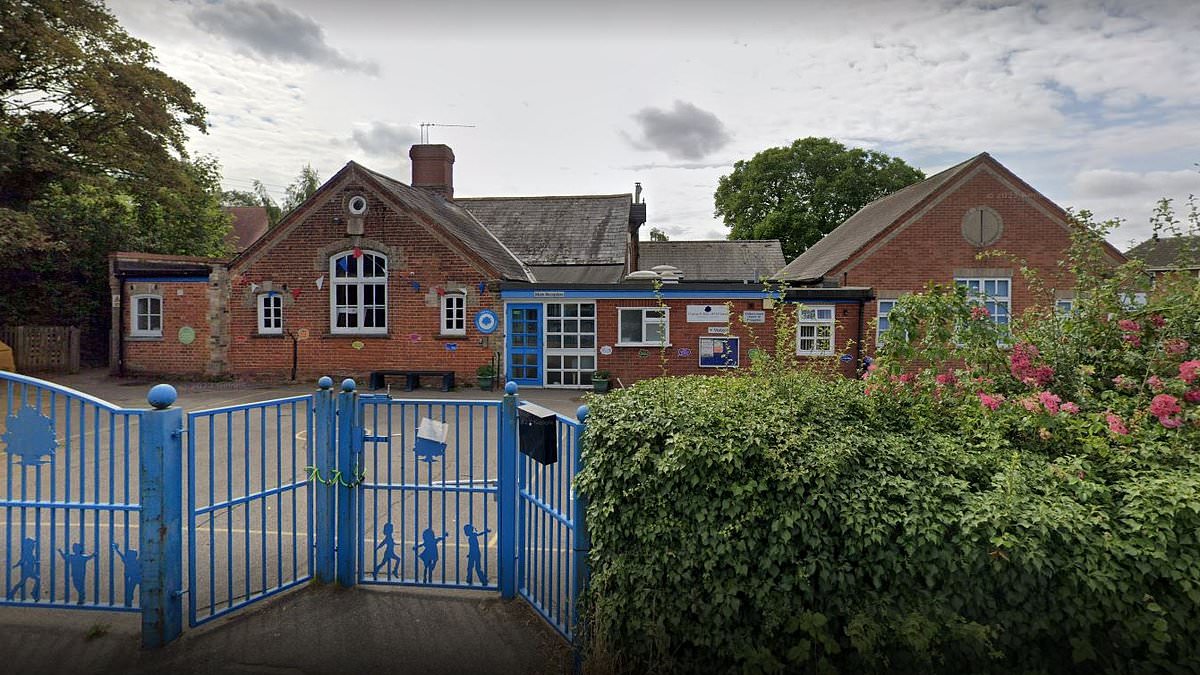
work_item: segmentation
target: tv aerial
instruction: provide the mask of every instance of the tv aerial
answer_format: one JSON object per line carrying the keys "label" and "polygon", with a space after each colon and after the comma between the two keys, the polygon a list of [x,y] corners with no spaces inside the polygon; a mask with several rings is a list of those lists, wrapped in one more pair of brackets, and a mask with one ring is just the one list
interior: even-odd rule
{"label": "tv aerial", "polygon": [[430,129],[435,127],[475,128],[475,125],[463,124],[455,124],[435,123],[427,122],[427,123],[419,123],[421,144],[429,144]]}

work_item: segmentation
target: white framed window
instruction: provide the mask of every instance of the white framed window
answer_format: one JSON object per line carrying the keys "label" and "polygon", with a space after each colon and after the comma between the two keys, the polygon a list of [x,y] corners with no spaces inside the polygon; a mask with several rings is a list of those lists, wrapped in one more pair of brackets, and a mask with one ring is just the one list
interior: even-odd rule
{"label": "white framed window", "polygon": [[1011,278],[956,278],[955,283],[966,288],[972,301],[984,306],[987,310],[990,319],[999,326],[1006,326],[1010,323],[1011,315]]}
{"label": "white framed window", "polygon": [[462,336],[466,335],[466,294],[462,292],[446,292],[441,298],[441,335]]}
{"label": "white framed window", "polygon": [[545,362],[544,381],[546,387],[568,387],[591,386],[592,374],[596,367],[596,310],[594,302],[547,302],[545,306]]}
{"label": "white framed window", "polygon": [[636,308],[618,308],[619,332],[617,346],[669,346],[669,309],[662,307],[638,307]]}
{"label": "white framed window", "polygon": [[889,315],[891,311],[897,303],[897,299],[878,299],[876,335],[876,343],[878,347],[883,345],[882,335],[890,326]]}
{"label": "white framed window", "polygon": [[277,292],[267,292],[259,295],[257,304],[258,310],[258,333],[263,334],[282,334],[282,296]]}
{"label": "white framed window", "polygon": [[1070,315],[1073,311],[1074,307],[1074,303],[1073,299],[1057,299],[1055,302],[1055,312],[1057,315],[1064,316]]}
{"label": "white framed window", "polygon": [[385,334],[387,329],[387,258],[381,254],[361,250],[357,255],[353,251],[332,256],[330,263],[330,274],[331,332],[335,334]]}
{"label": "white framed window", "polygon": [[131,315],[131,326],[130,335],[136,337],[162,337],[162,299],[160,295],[150,294],[132,296]]}
{"label": "white framed window", "polygon": [[804,356],[826,356],[834,354],[834,334],[835,312],[833,306],[802,306],[799,311],[797,330],[797,343],[796,354]]}

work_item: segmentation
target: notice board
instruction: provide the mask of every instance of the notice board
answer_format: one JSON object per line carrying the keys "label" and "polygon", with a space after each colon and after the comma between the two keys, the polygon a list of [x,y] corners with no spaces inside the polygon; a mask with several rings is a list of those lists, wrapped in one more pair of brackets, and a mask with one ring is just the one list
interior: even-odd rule
{"label": "notice board", "polygon": [[739,338],[731,336],[701,336],[699,340],[699,366],[714,368],[739,368]]}

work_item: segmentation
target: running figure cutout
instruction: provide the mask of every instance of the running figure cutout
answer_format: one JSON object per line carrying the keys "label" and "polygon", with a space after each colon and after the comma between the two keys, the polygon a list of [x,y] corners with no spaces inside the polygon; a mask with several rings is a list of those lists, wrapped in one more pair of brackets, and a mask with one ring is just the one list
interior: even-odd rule
{"label": "running figure cutout", "polygon": [[119,545],[113,542],[112,549],[122,561],[125,569],[124,574],[125,606],[129,607],[133,607],[133,598],[134,588],[140,585],[141,575],[141,565],[138,550],[127,548],[124,554],[120,551]]}
{"label": "running figure cutout", "polygon": [[41,586],[40,575],[40,564],[37,541],[31,538],[24,538],[20,558],[12,567],[21,569],[21,579],[9,589],[7,596],[9,600],[13,599],[18,588],[23,591],[27,581],[34,580],[32,596],[35,601],[40,600],[40,590]]}
{"label": "running figure cutout", "polygon": [[422,542],[414,547],[414,551],[418,551],[418,557],[422,561],[424,568],[422,577],[423,583],[432,583],[433,577],[433,571],[439,558],[437,545],[448,537],[448,533],[444,531],[442,537],[436,537],[431,527],[427,527],[422,533]]}
{"label": "running figure cutout", "polygon": [[482,554],[479,538],[489,533],[491,529],[486,529],[481,532],[475,529],[473,525],[469,523],[464,526],[464,532],[468,539],[467,572],[467,585],[473,585],[473,573],[477,576],[481,584],[487,586],[488,580],[481,565]]}
{"label": "running figure cutout", "polygon": [[394,528],[392,523],[389,522],[384,525],[383,530],[384,536],[374,550],[377,551],[382,548],[384,552],[382,560],[377,564],[374,570],[374,575],[377,577],[380,568],[386,566],[388,579],[394,575],[399,577],[400,573],[401,557],[395,552],[396,543],[393,537]]}
{"label": "running figure cutout", "polygon": [[[95,554],[84,554],[82,543],[76,543],[71,546],[72,553],[68,554],[64,549],[59,549],[59,553],[63,558],[70,572],[72,582],[78,594],[77,604],[85,604],[85,586],[87,563],[96,557]],[[69,588],[65,599],[69,601]]]}

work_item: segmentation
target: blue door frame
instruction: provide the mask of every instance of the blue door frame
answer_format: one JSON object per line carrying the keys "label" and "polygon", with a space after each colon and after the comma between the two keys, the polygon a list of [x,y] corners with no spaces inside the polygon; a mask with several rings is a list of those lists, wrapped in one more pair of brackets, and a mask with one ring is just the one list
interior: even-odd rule
{"label": "blue door frame", "polygon": [[543,349],[542,332],[542,305],[537,303],[509,304],[506,309],[506,364],[508,379],[522,386],[541,386]]}

